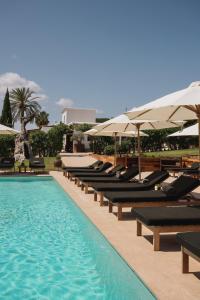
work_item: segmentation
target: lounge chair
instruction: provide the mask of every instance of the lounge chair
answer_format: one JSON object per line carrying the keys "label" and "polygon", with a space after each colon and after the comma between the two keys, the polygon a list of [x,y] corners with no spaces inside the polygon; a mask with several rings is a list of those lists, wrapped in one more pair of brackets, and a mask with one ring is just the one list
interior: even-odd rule
{"label": "lounge chair", "polygon": [[[97,173],[92,173],[92,174],[88,172],[89,173],[81,173],[81,177],[84,176],[84,178],[88,178],[89,181],[89,178],[109,178],[113,177],[117,174],[123,171],[124,171],[125,167],[122,165],[118,165],[116,166],[111,169]],[[75,179],[75,185],[76,183],[79,187],[80,185],[80,180],[78,176],[76,176]]]}
{"label": "lounge chair", "polygon": [[44,170],[45,168],[44,158],[33,158],[29,159],[29,168],[34,171],[35,170]]}
{"label": "lounge chair", "polygon": [[121,172],[125,170],[125,167],[124,166],[119,164],[119,165],[116,166],[111,169],[104,171],[96,173],[92,172],[94,173],[89,172],[81,173],[78,174],[77,172],[76,178],[82,178],[82,177],[86,178],[91,177],[95,178],[100,177],[111,177],[115,175],[117,174],[115,173]]}
{"label": "lounge chair", "polygon": [[77,167],[70,167],[64,166],[63,169],[63,175],[67,175],[68,171],[74,171],[85,170],[87,172],[88,170],[97,169],[97,168],[104,163],[100,160],[98,160],[96,161],[90,165],[89,166]]}
{"label": "lounge chair", "polygon": [[175,167],[166,169],[168,170],[168,171],[173,173],[175,177],[175,174],[181,172],[185,174],[189,174],[188,175],[199,170],[199,163],[197,162],[195,162],[191,164],[191,167],[181,168],[183,167]]}
{"label": "lounge chair", "polygon": [[[200,231],[200,206],[184,206],[180,207],[149,207],[139,208],[134,210],[134,214],[136,218],[137,224],[137,235],[141,237],[142,231],[142,225],[143,225],[153,232],[153,239],[154,251],[160,251],[160,234],[164,233],[196,231]],[[189,202],[190,205],[195,205],[200,204],[200,200],[194,200]]]}
{"label": "lounge chair", "polygon": [[122,219],[122,208],[126,207],[135,208],[139,207],[158,206],[180,205],[181,203],[179,200],[183,198],[187,194],[191,192],[191,191],[199,186],[199,180],[188,176],[181,175],[181,176],[171,183],[165,189],[161,190],[140,191],[134,192],[131,191],[127,192],[107,192],[103,195],[109,200],[109,212],[112,212],[113,206],[117,206],[118,210],[117,216],[119,220]]}
{"label": "lounge chair", "polygon": [[189,271],[189,256],[190,256],[199,262],[200,262],[200,232],[188,232],[186,233],[178,233],[177,235],[177,239],[180,244],[181,244],[182,254],[182,273],[188,273]]}
{"label": "lounge chair", "polygon": [[81,189],[84,190],[85,188],[85,193],[88,193],[88,188],[92,186],[95,183],[114,183],[127,182],[139,174],[138,169],[136,166],[131,166],[122,174],[113,176],[111,177],[102,177],[98,178],[92,177],[80,177],[78,178],[81,183]]}
{"label": "lounge chair", "polygon": [[100,206],[102,206],[104,202],[103,200],[104,198],[104,193],[106,192],[115,191],[113,192],[121,191],[125,191],[123,192],[130,191],[139,191],[150,190],[154,188],[156,184],[159,184],[165,180],[169,177],[169,172],[165,171],[156,170],[149,175],[144,178],[142,182],[136,181],[131,182],[109,183],[95,183],[91,184],[91,185],[94,190],[94,201],[97,201],[97,195],[101,196],[100,197]]}
{"label": "lounge chair", "polygon": [[105,171],[112,167],[112,164],[110,162],[106,162],[101,165],[101,166],[96,169],[92,169],[87,171],[82,170],[76,171],[69,171],[68,174],[68,178],[72,179],[72,178],[80,176],[85,173],[87,172],[88,173],[95,174],[100,173],[104,173],[104,171]]}
{"label": "lounge chair", "polygon": [[13,169],[15,172],[15,159],[13,158],[1,158],[0,161],[0,170],[3,170],[4,171]]}

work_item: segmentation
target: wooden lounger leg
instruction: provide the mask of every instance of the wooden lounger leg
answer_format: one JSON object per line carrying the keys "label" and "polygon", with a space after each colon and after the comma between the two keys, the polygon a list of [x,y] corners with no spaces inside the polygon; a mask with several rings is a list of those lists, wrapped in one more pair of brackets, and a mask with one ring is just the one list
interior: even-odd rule
{"label": "wooden lounger leg", "polygon": [[158,230],[154,229],[153,234],[153,241],[154,251],[159,251],[160,249],[160,234]]}
{"label": "wooden lounger leg", "polygon": [[84,184],[82,182],[81,187],[82,192],[84,189]]}
{"label": "wooden lounger leg", "polygon": [[109,213],[112,213],[113,211],[113,206],[111,202],[109,200],[109,205],[108,203],[109,209]]}
{"label": "wooden lounger leg", "polygon": [[118,220],[122,220],[122,207],[120,206],[118,206],[118,210],[117,214]]}
{"label": "wooden lounger leg", "polygon": [[85,194],[88,194],[88,185],[86,183],[85,188]]}
{"label": "wooden lounger leg", "polygon": [[103,206],[104,204],[104,200],[103,202],[104,198],[103,193],[101,191],[99,195],[100,195],[100,206]]}
{"label": "wooden lounger leg", "polygon": [[137,236],[141,236],[142,234],[142,225],[138,220],[136,224],[137,228]]}
{"label": "wooden lounger leg", "polygon": [[184,252],[184,248],[182,246],[182,273],[188,273],[189,271],[189,256],[188,254]]}
{"label": "wooden lounger leg", "polygon": [[98,192],[94,191],[94,201],[97,201],[97,193]]}
{"label": "wooden lounger leg", "polygon": [[77,186],[80,187],[81,186],[80,181],[81,180],[77,179]]}

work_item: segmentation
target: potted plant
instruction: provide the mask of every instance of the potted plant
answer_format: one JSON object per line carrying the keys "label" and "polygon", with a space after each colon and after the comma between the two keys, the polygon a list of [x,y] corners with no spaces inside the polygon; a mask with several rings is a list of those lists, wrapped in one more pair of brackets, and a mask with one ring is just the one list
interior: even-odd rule
{"label": "potted plant", "polygon": [[57,153],[56,160],[54,162],[54,167],[59,169],[60,168],[62,167],[62,163],[61,156],[58,154]]}

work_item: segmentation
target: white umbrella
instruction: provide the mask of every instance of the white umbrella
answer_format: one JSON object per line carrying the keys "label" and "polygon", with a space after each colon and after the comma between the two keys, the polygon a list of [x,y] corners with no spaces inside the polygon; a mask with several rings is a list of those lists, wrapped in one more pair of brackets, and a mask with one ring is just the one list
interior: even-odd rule
{"label": "white umbrella", "polygon": [[140,157],[141,155],[140,130],[146,130],[159,129],[168,128],[179,127],[180,123],[169,121],[171,122],[165,121],[157,121],[156,119],[152,120],[131,120],[124,114],[122,114],[105,122],[95,126],[96,127],[92,128],[102,132],[107,131],[111,131],[116,133],[118,132],[137,131],[138,145],[138,161],[139,175],[139,179],[141,179],[141,164]]}
{"label": "white umbrella", "polygon": [[20,131],[18,131],[14,129],[1,124],[0,125],[0,135],[12,135],[20,133],[18,132]]}
{"label": "white umbrella", "polygon": [[[84,134],[92,136],[107,136],[114,137],[115,143],[115,148],[114,163],[116,166],[117,150],[117,144],[116,137],[136,137],[138,133],[137,132],[137,131],[118,132],[99,130],[101,131],[99,131],[95,129],[91,129],[85,132],[84,133]],[[141,131],[140,132],[140,136],[148,136],[148,135]]]}
{"label": "white umbrella", "polygon": [[190,86],[184,89],[167,95],[140,107],[132,109],[132,110],[126,113],[130,119],[135,119],[140,120],[145,119],[154,120],[155,118],[158,120],[187,120],[196,119],[198,120],[199,144],[199,159],[200,157],[200,81],[196,81],[198,82],[193,82]]}
{"label": "white umbrella", "polygon": [[[83,133],[86,135],[95,136],[106,136],[115,137],[113,136],[122,137],[133,137],[137,136],[137,131],[118,132],[114,133],[113,131],[99,131],[95,129],[91,129]],[[147,134],[141,131],[140,132],[140,136],[148,136]]]}
{"label": "white umbrella", "polygon": [[174,137],[189,136],[197,136],[199,135],[198,130],[198,124],[194,124],[196,125],[193,125],[183,129],[183,130],[175,132],[167,136],[170,137]]}

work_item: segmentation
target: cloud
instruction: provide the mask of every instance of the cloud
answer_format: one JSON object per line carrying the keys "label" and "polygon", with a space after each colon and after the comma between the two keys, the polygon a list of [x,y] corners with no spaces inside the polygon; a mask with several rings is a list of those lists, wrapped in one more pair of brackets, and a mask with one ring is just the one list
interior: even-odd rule
{"label": "cloud", "polygon": [[0,77],[0,96],[4,96],[7,88],[10,90],[17,88],[21,88],[24,87],[29,88],[34,91],[39,98],[38,100],[42,100],[47,99],[47,95],[44,94],[42,89],[39,84],[38,84],[35,82],[27,79],[23,77],[16,73],[8,72],[7,73],[1,74]]}
{"label": "cloud", "polygon": [[73,100],[69,98],[61,98],[55,103],[59,106],[62,107],[72,107],[74,104],[74,100]]}

